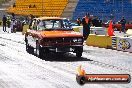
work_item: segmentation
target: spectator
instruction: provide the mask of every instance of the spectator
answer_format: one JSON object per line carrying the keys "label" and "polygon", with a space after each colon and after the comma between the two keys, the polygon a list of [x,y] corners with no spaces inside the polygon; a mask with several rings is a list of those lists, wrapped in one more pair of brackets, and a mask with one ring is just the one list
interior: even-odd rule
{"label": "spectator", "polygon": [[16,7],[16,3],[14,3],[13,6],[13,8]]}
{"label": "spectator", "polygon": [[[62,20],[60,20],[60,23],[59,21],[61,28],[64,28],[64,25]],[[69,24],[64,24],[67,26]],[[66,26],[66,28],[67,28],[67,27]]]}
{"label": "spectator", "polygon": [[77,18],[77,23],[79,27],[81,23],[81,22],[80,18]]}
{"label": "spectator", "polygon": [[10,28],[11,20],[10,16],[8,14],[7,19],[7,24],[8,28]]}
{"label": "spectator", "polygon": [[99,17],[98,21],[99,19],[99,27],[102,27],[102,21]]}
{"label": "spectator", "polygon": [[30,15],[30,19],[29,26],[29,30],[31,28],[34,16],[31,14]]}
{"label": "spectator", "polygon": [[99,23],[98,17],[95,17],[92,21],[93,26],[98,27],[100,26]]}
{"label": "spectator", "polygon": [[39,30],[43,30],[45,27],[43,23],[43,21],[40,21],[37,26],[38,31]]}
{"label": "spectator", "polygon": [[10,20],[13,20],[11,21],[16,20],[15,15],[16,14],[12,13],[12,19]]}
{"label": "spectator", "polygon": [[85,41],[86,40],[90,33],[90,22],[91,24],[90,20],[91,21],[89,17],[89,14],[86,14],[85,17],[82,18],[83,31],[83,36]]}
{"label": "spectator", "polygon": [[15,32],[16,23],[14,19],[11,21],[11,33]]}
{"label": "spectator", "polygon": [[30,3],[29,8],[31,8],[31,4]]}
{"label": "spectator", "polygon": [[126,32],[125,28],[126,20],[123,16],[120,22],[121,24],[121,30],[120,33],[121,31],[125,33]]}
{"label": "spectator", "polygon": [[36,8],[36,5],[33,5],[33,8]]}
{"label": "spectator", "polygon": [[3,31],[6,32],[6,23],[7,19],[5,15],[4,15],[2,20],[3,22]]}

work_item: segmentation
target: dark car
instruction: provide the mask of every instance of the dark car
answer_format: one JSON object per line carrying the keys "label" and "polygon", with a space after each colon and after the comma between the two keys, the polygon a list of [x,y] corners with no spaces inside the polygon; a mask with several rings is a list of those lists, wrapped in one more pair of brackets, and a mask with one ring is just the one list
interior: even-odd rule
{"label": "dark car", "polygon": [[24,24],[22,24],[24,23],[19,20],[16,20],[16,26],[15,24],[16,31],[21,32],[22,32]]}

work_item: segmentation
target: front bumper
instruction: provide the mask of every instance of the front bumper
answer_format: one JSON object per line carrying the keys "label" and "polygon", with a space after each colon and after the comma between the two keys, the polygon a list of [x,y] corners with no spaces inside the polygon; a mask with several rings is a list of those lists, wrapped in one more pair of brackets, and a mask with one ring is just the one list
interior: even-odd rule
{"label": "front bumper", "polygon": [[72,46],[42,46],[42,48],[47,49],[54,52],[76,52],[74,53],[79,52],[83,52],[83,45],[76,45]]}

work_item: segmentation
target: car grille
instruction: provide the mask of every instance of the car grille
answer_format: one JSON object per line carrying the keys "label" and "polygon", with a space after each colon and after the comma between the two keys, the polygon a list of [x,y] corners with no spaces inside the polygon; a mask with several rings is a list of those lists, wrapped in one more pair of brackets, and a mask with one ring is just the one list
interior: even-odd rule
{"label": "car grille", "polygon": [[[43,39],[43,43],[47,45],[74,45],[81,44],[79,43],[75,43],[73,40],[74,38],[69,37],[71,38],[67,37],[65,38],[47,38]],[[81,43],[82,44],[82,41]]]}

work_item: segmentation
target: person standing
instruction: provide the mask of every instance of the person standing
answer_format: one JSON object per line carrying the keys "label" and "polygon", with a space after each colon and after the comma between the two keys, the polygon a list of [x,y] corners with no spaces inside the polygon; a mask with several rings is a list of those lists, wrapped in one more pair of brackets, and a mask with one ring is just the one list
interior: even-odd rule
{"label": "person standing", "polygon": [[121,31],[125,33],[126,32],[125,28],[126,20],[123,16],[120,22],[121,24]]}
{"label": "person standing", "polygon": [[7,19],[7,24],[8,28],[10,28],[11,20],[10,16],[8,14]]}
{"label": "person standing", "polygon": [[13,14],[12,12],[11,21],[16,20],[14,12]]}
{"label": "person standing", "polygon": [[92,26],[99,27],[99,22],[98,17],[95,17],[92,21]]}
{"label": "person standing", "polygon": [[77,18],[77,23],[79,27],[81,23],[81,22],[80,18]]}
{"label": "person standing", "polygon": [[14,18],[11,22],[11,33],[13,33],[15,29],[15,25],[16,25]]}
{"label": "person standing", "polygon": [[3,22],[3,31],[6,32],[6,23],[7,19],[5,15],[4,15],[2,20]]}
{"label": "person standing", "polygon": [[82,18],[83,31],[83,35],[85,41],[86,40],[90,33],[90,19],[89,14],[86,14],[85,17]]}
{"label": "person standing", "polygon": [[31,14],[30,15],[30,19],[29,26],[29,30],[31,28],[34,16]]}

